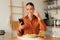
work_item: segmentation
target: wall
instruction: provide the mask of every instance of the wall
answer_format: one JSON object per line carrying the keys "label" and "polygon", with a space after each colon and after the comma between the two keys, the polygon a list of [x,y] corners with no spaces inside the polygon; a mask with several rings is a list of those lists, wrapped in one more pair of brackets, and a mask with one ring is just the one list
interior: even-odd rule
{"label": "wall", "polygon": [[11,30],[9,20],[10,22],[9,16],[10,18],[10,12],[9,8],[10,10],[9,5],[9,0],[0,0],[0,30],[5,30],[6,34],[5,36],[9,36],[10,38],[11,34]]}

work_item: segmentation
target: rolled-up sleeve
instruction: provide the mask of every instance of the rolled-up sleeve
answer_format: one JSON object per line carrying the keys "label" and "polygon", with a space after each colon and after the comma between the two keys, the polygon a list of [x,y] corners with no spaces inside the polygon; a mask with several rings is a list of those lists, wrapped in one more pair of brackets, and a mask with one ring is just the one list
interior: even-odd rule
{"label": "rolled-up sleeve", "polygon": [[40,26],[40,30],[45,31],[46,31],[46,25],[43,20],[39,20],[39,26],[40,24],[39,28]]}

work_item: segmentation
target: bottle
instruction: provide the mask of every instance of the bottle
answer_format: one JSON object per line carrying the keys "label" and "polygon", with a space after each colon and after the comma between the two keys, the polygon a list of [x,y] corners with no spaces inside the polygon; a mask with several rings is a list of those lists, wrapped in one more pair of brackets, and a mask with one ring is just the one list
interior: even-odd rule
{"label": "bottle", "polygon": [[60,25],[59,20],[56,21],[56,22],[57,27],[58,26]]}

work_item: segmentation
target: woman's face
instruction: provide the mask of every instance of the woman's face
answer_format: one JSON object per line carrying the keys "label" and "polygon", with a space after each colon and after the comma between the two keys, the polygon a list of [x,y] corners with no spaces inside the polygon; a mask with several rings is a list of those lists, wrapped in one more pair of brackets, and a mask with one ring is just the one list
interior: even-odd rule
{"label": "woman's face", "polygon": [[27,4],[26,9],[27,14],[33,15],[34,9],[34,7],[30,5],[28,5]]}

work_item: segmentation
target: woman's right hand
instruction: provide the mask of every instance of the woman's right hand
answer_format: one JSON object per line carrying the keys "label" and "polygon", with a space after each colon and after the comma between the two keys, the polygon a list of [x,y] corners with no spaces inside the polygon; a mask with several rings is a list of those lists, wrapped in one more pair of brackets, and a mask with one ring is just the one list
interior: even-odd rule
{"label": "woman's right hand", "polygon": [[18,28],[17,35],[20,36],[22,35],[22,30],[24,27],[19,23],[18,22],[19,27]]}
{"label": "woman's right hand", "polygon": [[21,31],[24,27],[24,25],[22,25],[19,23],[18,31],[19,29]]}

